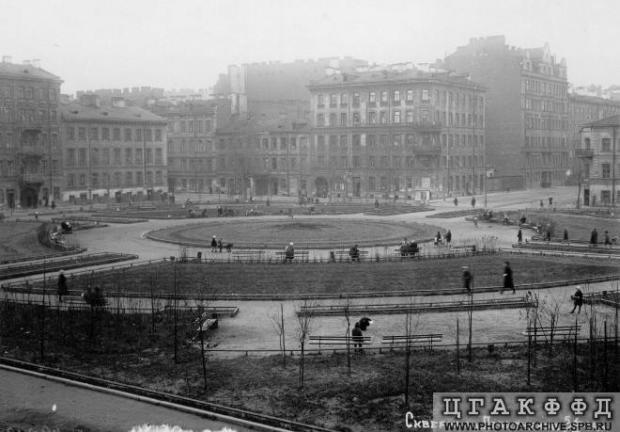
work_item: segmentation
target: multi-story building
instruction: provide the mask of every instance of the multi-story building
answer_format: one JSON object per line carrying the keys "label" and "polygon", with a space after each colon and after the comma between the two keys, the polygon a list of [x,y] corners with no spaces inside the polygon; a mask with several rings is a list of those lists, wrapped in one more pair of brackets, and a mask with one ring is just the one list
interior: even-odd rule
{"label": "multi-story building", "polygon": [[218,132],[218,167],[220,167],[218,185],[221,190],[231,193],[252,196],[262,195],[309,196],[313,193],[311,182],[313,178],[310,162],[310,128],[308,124],[264,119],[260,120],[238,120],[232,122]]}
{"label": "multi-story building", "polygon": [[503,187],[518,187],[517,180],[522,179],[526,187],[545,187],[565,183],[566,171],[570,166],[569,160],[570,148],[569,144],[567,67],[564,59],[558,61],[546,44],[541,48],[526,49],[511,47],[506,44],[504,35],[471,40],[468,45],[460,47],[452,54],[445,58],[444,65],[451,70],[470,74],[471,79],[487,87],[487,120],[486,125],[487,147],[487,165],[496,172],[496,177],[505,179]]}
{"label": "multi-story building", "polygon": [[445,196],[451,193],[473,193],[482,191],[484,186],[485,122],[485,89],[465,77],[440,71],[424,73],[410,65],[397,65],[390,67],[367,68],[356,73],[336,73],[310,84],[313,127],[311,147],[312,190],[319,196],[372,198],[384,196],[426,200],[434,196]]}
{"label": "multi-story building", "polygon": [[168,190],[173,193],[182,191],[214,193],[216,184],[215,176],[217,159],[216,150],[215,132],[218,125],[218,106],[215,102],[203,101],[168,103],[161,101],[151,108],[154,112],[167,120]]}
{"label": "multi-story building", "polygon": [[81,95],[79,102],[66,103],[61,107],[63,132],[62,142],[65,182],[62,199],[72,201],[100,201],[112,198],[118,201],[152,199],[167,189],[167,155],[166,120],[142,108],[127,106],[122,98],[112,99],[110,106],[101,105],[98,95]]}
{"label": "multi-story building", "polygon": [[37,62],[30,62],[20,65],[11,63],[10,57],[4,57],[0,67],[0,205],[5,204],[12,208],[18,205],[25,207],[36,207],[40,205],[47,205],[61,197],[62,163],[59,141],[60,130],[59,97],[61,82],[60,78],[40,68]]}
{"label": "multi-story building", "polygon": [[585,124],[581,131],[581,145],[575,151],[577,157],[583,160],[583,165],[579,174],[580,182],[583,181],[584,187],[583,204],[591,206],[601,205],[606,206],[615,206],[620,200],[620,191],[616,188],[620,177],[620,146],[618,142],[620,138],[620,115],[615,115],[610,117]]}

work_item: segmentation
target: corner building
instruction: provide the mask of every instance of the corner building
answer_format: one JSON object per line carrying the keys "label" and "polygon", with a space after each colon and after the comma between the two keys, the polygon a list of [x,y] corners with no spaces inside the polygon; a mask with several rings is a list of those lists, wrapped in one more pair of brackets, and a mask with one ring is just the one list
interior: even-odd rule
{"label": "corner building", "polygon": [[525,49],[508,46],[503,35],[483,38],[471,39],[468,45],[460,47],[452,54],[445,58],[445,67],[458,73],[468,73],[473,80],[487,87],[487,165],[494,171],[497,178],[495,183],[496,189],[546,187],[565,184],[566,171],[570,166],[569,160],[570,148],[569,140],[567,67],[564,59],[558,61],[547,44],[539,48]]}
{"label": "corner building", "polygon": [[4,57],[0,67],[0,205],[6,204],[10,209],[18,206],[31,208],[48,205],[60,198],[62,184],[62,161],[59,140],[60,133],[59,94],[62,81],[56,76],[31,63],[20,65],[12,63],[9,57]]}
{"label": "corner building", "polygon": [[310,84],[312,119],[311,164],[314,175],[312,188],[318,197],[343,198],[381,198],[427,200],[435,197],[482,192],[484,185],[485,122],[485,89],[465,77],[445,72],[423,72],[410,65],[396,65],[383,68],[367,68],[354,74],[337,73]]}
{"label": "corner building", "polygon": [[167,187],[166,120],[142,108],[126,106],[123,98],[112,99],[111,105],[102,105],[98,95],[81,95],[80,100],[62,105],[64,170],[65,174],[65,186],[62,199],[74,202],[104,202],[111,199],[117,202],[151,199],[156,199]]}

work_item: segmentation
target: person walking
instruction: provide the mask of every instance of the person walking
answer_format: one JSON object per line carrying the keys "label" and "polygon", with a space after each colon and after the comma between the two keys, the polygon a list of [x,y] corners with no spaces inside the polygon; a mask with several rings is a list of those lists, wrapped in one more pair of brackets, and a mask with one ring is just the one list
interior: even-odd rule
{"label": "person walking", "polygon": [[294,245],[293,241],[292,243],[291,241],[288,246],[285,249],[285,262],[289,262],[291,263],[295,256]]}
{"label": "person walking", "polygon": [[565,228],[563,232],[563,240],[564,242],[568,242],[569,241],[569,237],[568,230]]}
{"label": "person walking", "polygon": [[543,208],[544,206],[543,200],[541,198],[540,203],[540,208]]}
{"label": "person walking", "polygon": [[518,243],[521,244],[523,240],[523,234],[521,229],[519,229],[517,235]]}
{"label": "person walking", "polygon": [[214,234],[211,241],[211,252],[216,252],[217,250],[217,246],[218,246],[216,237]]}
{"label": "person walking", "polygon": [[596,229],[597,228],[594,228],[591,233],[590,244],[591,247],[596,247],[598,242],[598,233]]}
{"label": "person walking", "polygon": [[451,241],[452,235],[451,230],[448,230],[445,236],[445,240],[447,245],[449,246],[451,245]]}
{"label": "person walking", "polygon": [[503,276],[503,287],[501,291],[500,290],[500,294],[503,294],[503,291],[507,289],[512,289],[514,295],[516,292],[513,281],[513,274],[512,270],[508,261],[505,261],[505,264]]}
{"label": "person walking", "polygon": [[362,353],[363,351],[362,344],[363,346],[363,335],[362,330],[360,326],[360,322],[356,322],[354,327],[351,332],[355,352],[357,352]]}
{"label": "person walking", "polygon": [[463,286],[470,295],[472,292],[472,288],[473,276],[471,272],[470,271],[468,266],[464,266],[462,267],[463,271],[462,277],[463,279]]}
{"label": "person walking", "polygon": [[223,242],[222,239],[219,239],[217,242],[217,246],[219,250],[219,253],[222,253],[223,246]]}
{"label": "person walking", "polygon": [[349,254],[352,262],[360,262],[360,254],[357,243],[354,246],[350,248]]}
{"label": "person walking", "polygon": [[453,201],[455,207],[458,206],[458,199],[456,196]]}
{"label": "person walking", "polygon": [[607,248],[611,248],[611,240],[609,234],[607,230],[605,230],[604,233],[604,244]]}
{"label": "person walking", "polygon": [[574,305],[573,310],[569,313],[573,314],[578,307],[578,312],[576,313],[580,313],[583,302],[583,294],[580,286],[577,286],[576,292],[575,293],[571,298],[573,301]]}
{"label": "person walking", "polygon": [[472,197],[471,202],[472,208],[475,208],[476,202],[476,201],[475,197]]}
{"label": "person walking", "polygon": [[68,294],[68,290],[66,278],[64,274],[64,270],[60,270],[60,272],[58,278],[57,286],[58,300],[61,304],[62,302],[62,296]]}

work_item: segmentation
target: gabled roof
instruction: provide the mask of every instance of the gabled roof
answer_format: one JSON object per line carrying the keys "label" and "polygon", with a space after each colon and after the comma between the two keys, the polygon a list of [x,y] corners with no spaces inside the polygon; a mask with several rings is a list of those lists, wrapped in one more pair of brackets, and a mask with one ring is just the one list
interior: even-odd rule
{"label": "gabled roof", "polygon": [[167,123],[166,119],[141,108],[133,106],[118,107],[112,106],[88,106],[73,102],[65,105],[61,105],[61,109],[63,120],[68,121],[88,121],[111,122],[131,122],[138,123],[142,122],[155,123]]}
{"label": "gabled roof", "polygon": [[595,128],[616,127],[620,127],[620,115],[615,115],[606,118],[585,124],[581,127],[586,128]]}
{"label": "gabled roof", "polygon": [[16,78],[29,79],[41,79],[62,82],[62,80],[57,76],[40,68],[35,67],[31,65],[24,65],[2,62],[0,64],[0,76],[8,76]]}

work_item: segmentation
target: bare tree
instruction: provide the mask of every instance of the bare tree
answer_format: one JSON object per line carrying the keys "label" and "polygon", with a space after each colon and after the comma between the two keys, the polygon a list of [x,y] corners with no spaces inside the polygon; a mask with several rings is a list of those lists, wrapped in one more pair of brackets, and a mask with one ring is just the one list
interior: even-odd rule
{"label": "bare tree", "polygon": [[297,315],[298,320],[297,335],[300,346],[301,355],[300,353],[299,372],[299,386],[302,390],[304,386],[305,358],[305,344],[311,330],[311,326],[314,318],[311,306],[305,299],[302,307],[305,309],[305,313]]}
{"label": "bare tree", "polygon": [[286,355],[285,332],[285,325],[283,308],[283,304],[281,303],[279,312],[271,316],[270,317],[275,330],[278,335],[279,339],[279,346],[282,353],[282,363],[283,368],[286,368]]}

